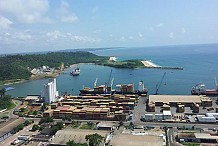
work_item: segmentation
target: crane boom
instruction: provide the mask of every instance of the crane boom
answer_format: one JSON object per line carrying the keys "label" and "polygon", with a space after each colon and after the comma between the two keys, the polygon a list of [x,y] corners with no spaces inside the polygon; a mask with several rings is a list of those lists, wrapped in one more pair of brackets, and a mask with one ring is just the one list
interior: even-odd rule
{"label": "crane boom", "polygon": [[97,77],[94,83],[94,87],[98,86],[97,85],[98,78]]}
{"label": "crane boom", "polygon": [[[166,76],[166,72],[164,72],[164,73],[159,84],[156,84],[156,90],[155,95],[157,95],[160,88],[162,84],[164,79]],[[165,84],[166,84],[166,83],[165,82]]]}

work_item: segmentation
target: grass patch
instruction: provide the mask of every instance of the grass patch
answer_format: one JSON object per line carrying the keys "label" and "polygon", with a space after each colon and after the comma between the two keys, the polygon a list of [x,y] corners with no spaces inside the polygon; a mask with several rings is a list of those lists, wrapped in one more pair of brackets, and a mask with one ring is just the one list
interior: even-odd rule
{"label": "grass patch", "polygon": [[77,128],[82,124],[80,122],[76,121],[77,122],[73,121],[71,125],[71,127],[75,129],[76,128]]}
{"label": "grass patch", "polygon": [[88,124],[84,124],[78,129],[88,129],[92,130],[96,128],[94,124],[92,123],[86,123]]}

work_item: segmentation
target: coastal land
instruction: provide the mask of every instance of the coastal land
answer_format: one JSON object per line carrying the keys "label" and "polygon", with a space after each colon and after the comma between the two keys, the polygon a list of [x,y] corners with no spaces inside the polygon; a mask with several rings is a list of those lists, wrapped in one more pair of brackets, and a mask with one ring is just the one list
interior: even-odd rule
{"label": "coastal land", "polygon": [[1,68],[0,73],[0,85],[6,85],[23,82],[27,80],[32,80],[42,78],[46,78],[55,77],[62,73],[62,72],[70,67],[72,67],[76,64],[83,63],[93,63],[97,65],[110,66],[108,67],[121,68],[131,69],[140,68],[146,68],[169,69],[184,69],[177,67],[165,67],[159,66],[151,62],[151,61],[139,59],[131,60],[118,61],[113,57],[103,56],[99,56],[89,52],[83,52],[53,52],[45,54],[36,54],[16,55],[12,55],[4,56],[0,57],[0,63],[1,61],[0,68]]}

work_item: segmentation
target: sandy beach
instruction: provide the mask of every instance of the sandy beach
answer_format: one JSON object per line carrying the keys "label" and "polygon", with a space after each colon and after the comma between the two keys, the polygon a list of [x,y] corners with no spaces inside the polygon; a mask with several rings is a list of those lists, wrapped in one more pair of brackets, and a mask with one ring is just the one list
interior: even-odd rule
{"label": "sandy beach", "polygon": [[146,61],[148,60],[144,61],[140,61],[145,65],[143,66],[150,67],[159,67],[150,61]]}

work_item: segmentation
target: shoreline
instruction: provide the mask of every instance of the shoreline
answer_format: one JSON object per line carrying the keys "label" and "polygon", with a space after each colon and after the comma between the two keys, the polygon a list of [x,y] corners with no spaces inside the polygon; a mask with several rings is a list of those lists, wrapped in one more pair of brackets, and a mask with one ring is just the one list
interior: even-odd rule
{"label": "shoreline", "polygon": [[160,69],[168,69],[179,70],[183,70],[183,67],[177,67],[163,66],[159,66],[155,64],[150,61],[144,60],[146,61],[141,61],[146,68]]}
{"label": "shoreline", "polygon": [[14,84],[24,83],[25,82],[35,80],[49,78],[54,77],[58,77],[60,75],[65,71],[71,68],[75,67],[80,64],[95,64],[93,63],[76,63],[78,64],[73,64],[68,67],[64,68],[63,70],[59,70],[55,72],[50,74],[36,75],[31,75],[29,79],[16,79],[9,81],[11,80],[7,81],[1,81],[6,83],[0,84],[0,87],[13,85]]}
{"label": "shoreline", "polygon": [[150,61],[146,60],[143,61],[141,61],[145,67],[155,67],[153,68],[157,67],[161,67],[155,64]]}
{"label": "shoreline", "polygon": [[[48,78],[57,77],[63,73],[65,71],[71,68],[73,68],[81,64],[96,64],[94,63],[76,63],[78,64],[73,64],[67,67],[62,70],[55,71],[55,72],[50,74],[36,75],[31,75],[29,79],[16,79],[9,81],[11,80],[6,81],[2,81],[2,85],[0,82],[0,87],[7,86],[15,84],[22,83],[33,80],[42,79]],[[144,65],[145,68],[164,69],[170,69],[183,70],[183,68],[181,67],[171,67],[163,66],[159,66],[150,61],[146,60],[144,60],[140,62]],[[107,64],[106,66],[108,66]],[[109,67],[111,67],[110,65]],[[115,66],[114,68],[116,68]],[[139,68],[141,68],[140,66]]]}

